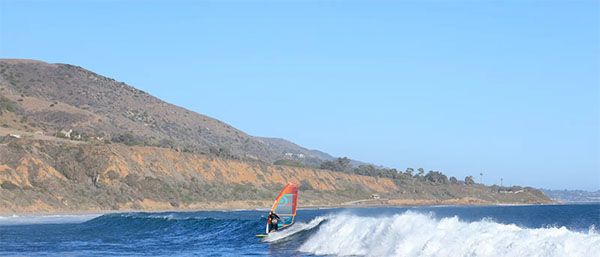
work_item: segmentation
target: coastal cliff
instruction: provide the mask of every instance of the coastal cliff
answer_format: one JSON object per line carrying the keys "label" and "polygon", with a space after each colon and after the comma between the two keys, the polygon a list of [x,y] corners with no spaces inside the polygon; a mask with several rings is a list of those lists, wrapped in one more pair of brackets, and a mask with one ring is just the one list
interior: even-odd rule
{"label": "coastal cliff", "polygon": [[[300,183],[299,206],[337,206],[343,204],[483,204],[516,203],[532,204],[553,202],[538,190],[527,188],[517,193],[499,193],[492,188],[481,185],[438,185],[431,183],[408,180],[375,177],[323,170],[274,165],[265,163],[223,159],[212,156],[151,147],[128,146],[120,144],[79,144],[49,140],[19,139],[7,137],[0,138],[0,213],[44,212],[103,211],[232,208],[267,208],[281,188],[288,182]],[[380,194],[381,200],[356,201],[371,198],[372,194]]]}
{"label": "coastal cliff", "polygon": [[470,176],[463,181],[432,170],[425,174],[422,169],[416,174],[376,166],[345,158],[336,158],[326,153],[307,149],[283,139],[252,136],[221,121],[165,102],[141,90],[74,65],[48,63],[32,60],[0,59],[0,213],[145,210],[260,208],[269,207],[278,192],[288,181],[300,184],[299,206],[356,206],[405,204],[483,204],[516,203],[535,204],[552,202],[543,192],[532,188],[487,186],[476,184]]}

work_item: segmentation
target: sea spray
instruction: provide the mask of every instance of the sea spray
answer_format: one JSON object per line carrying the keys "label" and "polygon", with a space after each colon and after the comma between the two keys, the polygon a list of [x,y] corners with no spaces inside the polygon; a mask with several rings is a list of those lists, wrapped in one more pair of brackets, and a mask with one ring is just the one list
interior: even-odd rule
{"label": "sea spray", "polygon": [[431,215],[410,212],[384,217],[362,217],[349,214],[341,214],[331,217],[312,235],[300,246],[299,251],[320,255],[334,255],[349,256],[353,255],[376,256],[580,256],[584,257],[595,256],[600,256],[600,235],[593,233],[573,232],[564,227],[556,227],[532,229],[509,224],[500,224],[488,219],[472,222],[464,222],[455,217],[436,219]]}
{"label": "sea spray", "polygon": [[286,229],[279,231],[271,232],[263,241],[268,243],[279,242],[290,238],[298,233],[310,230],[316,227],[329,217],[319,216],[307,223],[297,222],[292,226]]}

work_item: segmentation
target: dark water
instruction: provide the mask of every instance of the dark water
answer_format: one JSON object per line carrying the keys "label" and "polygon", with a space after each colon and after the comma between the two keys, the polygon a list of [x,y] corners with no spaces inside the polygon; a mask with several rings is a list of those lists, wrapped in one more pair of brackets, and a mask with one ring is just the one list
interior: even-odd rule
{"label": "dark water", "polygon": [[600,256],[600,235],[597,231],[600,226],[600,204],[583,204],[579,205],[451,207],[379,208],[347,209],[298,209],[295,226],[272,234],[263,240],[254,236],[265,232],[266,211],[243,211],[225,212],[217,211],[107,214],[100,216],[25,216],[0,217],[0,256],[45,256],[49,255],[76,256],[236,256],[244,255],[303,256],[327,255],[386,256]]}

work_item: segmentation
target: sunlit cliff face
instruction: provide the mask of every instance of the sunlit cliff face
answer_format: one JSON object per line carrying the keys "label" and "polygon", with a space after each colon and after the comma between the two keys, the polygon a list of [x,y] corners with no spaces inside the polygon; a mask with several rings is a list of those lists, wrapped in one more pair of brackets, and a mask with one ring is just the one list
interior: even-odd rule
{"label": "sunlit cliff face", "polygon": [[[123,179],[130,175],[143,178],[150,177],[174,183],[196,181],[201,184],[216,183],[225,186],[239,184],[250,186],[284,185],[290,182],[301,184],[309,184],[313,191],[345,190],[348,186],[365,188],[365,192],[384,192],[398,189],[392,180],[387,178],[379,178],[321,170],[271,165],[262,163],[220,159],[198,154],[181,153],[166,149],[142,147],[129,147],[119,144],[92,146],[67,146],[67,150],[74,153],[73,159],[82,159],[82,165],[88,165],[77,170],[84,179],[80,181],[71,180],[61,172],[52,156],[40,153],[49,147],[60,147],[58,143],[46,142],[30,144],[27,140],[20,140],[20,144],[29,144],[25,148],[27,153],[23,153],[18,162],[0,163],[0,183],[23,190],[24,189],[37,190],[42,184],[46,191],[49,186],[68,187],[69,183],[88,184],[86,188],[94,188],[96,182],[108,187],[124,186]],[[147,209],[165,209],[174,207],[170,203],[149,199],[140,199],[125,203],[118,203],[119,208],[128,209],[135,206]],[[34,200],[28,205],[35,204],[40,208],[27,207],[27,210],[42,211],[61,207]],[[224,203],[212,204],[197,202],[186,206],[200,208],[220,206]],[[21,203],[5,200],[4,209],[20,208]],[[229,205],[243,207],[249,205],[237,199],[231,199]],[[54,193],[57,202],[64,203],[70,196]],[[264,201],[254,201],[255,205],[268,206],[272,200]],[[64,153],[61,158],[72,158]],[[97,161],[88,162],[89,158]]]}
{"label": "sunlit cliff face", "polygon": [[180,208],[259,208],[268,207],[280,189],[289,182],[299,183],[301,188],[300,205],[329,205],[370,198],[371,193],[377,193],[386,197],[386,204],[414,205],[423,204],[488,204],[516,202],[521,203],[537,203],[546,201],[527,192],[520,194],[499,194],[483,186],[439,185],[423,182],[411,182],[407,185],[391,179],[322,170],[273,165],[263,163],[221,159],[206,155],[178,152],[167,149],[148,147],[130,147],[119,144],[76,144],[18,139],[0,146],[0,212],[41,212],[83,210],[152,210]]}

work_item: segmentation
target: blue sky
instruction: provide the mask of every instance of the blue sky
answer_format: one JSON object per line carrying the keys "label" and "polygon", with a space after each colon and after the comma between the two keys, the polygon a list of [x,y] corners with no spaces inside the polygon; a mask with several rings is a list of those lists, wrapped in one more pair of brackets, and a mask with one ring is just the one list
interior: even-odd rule
{"label": "blue sky", "polygon": [[399,169],[410,167],[438,170],[457,178],[484,173],[483,181],[487,184],[499,183],[501,177],[506,185],[516,184],[556,189],[600,190],[600,5],[598,1],[495,1],[491,2],[401,1],[233,1],[175,2],[111,1],[106,3],[93,1],[41,2],[0,0],[0,57],[33,59],[77,65],[126,83],[167,101],[226,122],[252,135],[285,138],[305,147]]}

